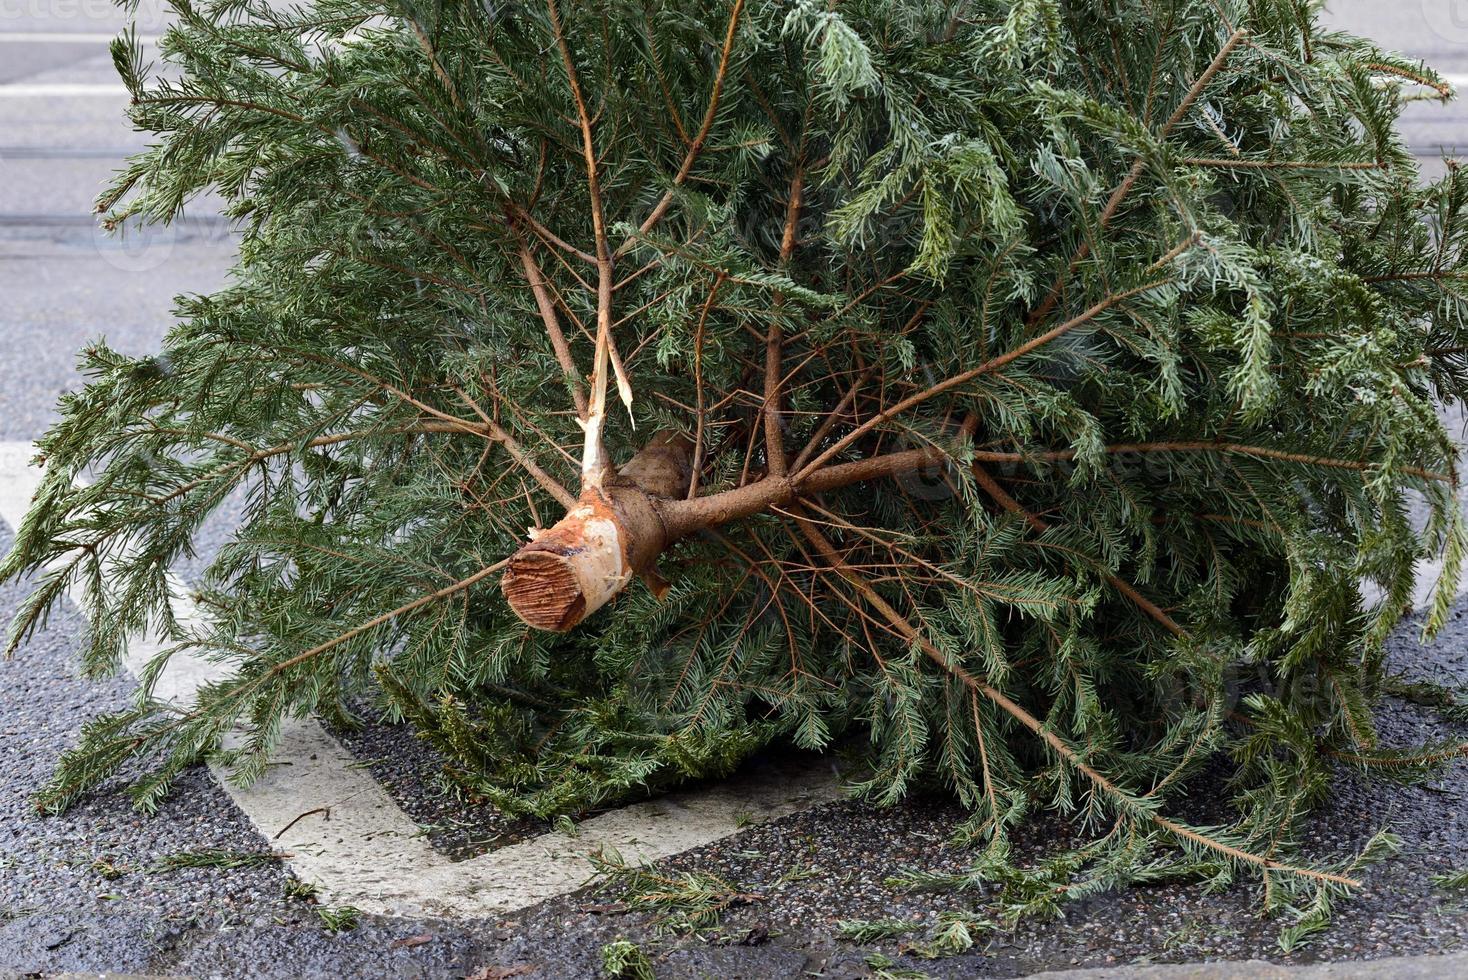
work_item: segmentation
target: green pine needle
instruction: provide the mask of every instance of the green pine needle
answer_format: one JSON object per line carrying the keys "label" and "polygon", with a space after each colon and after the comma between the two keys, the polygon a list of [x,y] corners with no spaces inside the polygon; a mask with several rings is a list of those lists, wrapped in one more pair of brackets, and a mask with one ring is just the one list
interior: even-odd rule
{"label": "green pine needle", "polygon": [[[1440,557],[1445,573],[1424,622],[1429,636],[1447,620],[1468,543],[1459,510],[1457,446],[1437,410],[1468,395],[1468,170],[1425,183],[1398,127],[1404,105],[1449,91],[1441,75],[1324,25],[1300,0],[991,0],[974,9],[922,0],[588,4],[411,4],[176,1],[157,69],[131,31],[111,47],[134,127],[150,137],[96,202],[105,227],[127,231],[219,203],[239,235],[234,276],[213,294],[183,296],[162,349],[139,356],[94,341],[38,450],[46,475],[0,575],[31,590],[10,625],[13,648],[72,598],[92,622],[81,670],[105,678],[144,631],[174,643],[147,664],[135,702],[90,720],[35,802],[55,814],[118,778],[140,810],[155,810],[187,768],[210,759],[244,785],[265,772],[288,717],[352,718],[364,694],[442,753],[453,793],[519,815],[566,819],[690,781],[726,776],[758,752],[865,747],[850,788],[878,806],[937,788],[968,810],[961,836],[982,850],[961,874],[904,871],[906,886],[993,892],[995,922],[1059,914],[1065,903],[1145,881],[1258,882],[1292,949],[1316,934],[1388,838],[1352,858],[1301,855],[1302,828],[1344,767],[1385,779],[1422,779],[1463,758],[1462,740],[1386,745],[1375,721],[1387,641],[1413,598],[1419,560]],[[687,436],[690,455],[640,540],[692,528],[604,608],[564,635],[527,628],[497,588],[503,563],[583,489],[582,456],[624,464],[657,432]],[[670,929],[700,929],[751,894],[707,875],[657,875],[608,862],[603,872]],[[1006,844],[1014,830],[1047,811],[1097,836],[1019,865]],[[151,693],[178,648],[223,668],[186,710]],[[181,617],[170,569],[193,553],[210,521],[233,529],[192,588],[201,617]],[[970,948],[986,926],[956,917],[919,941],[935,955]],[[1174,817],[1191,792],[1215,802],[1203,827]],[[1461,692],[1431,696],[1450,724],[1464,719]],[[628,412],[590,418],[612,384]],[[636,474],[608,478],[625,505]]]}

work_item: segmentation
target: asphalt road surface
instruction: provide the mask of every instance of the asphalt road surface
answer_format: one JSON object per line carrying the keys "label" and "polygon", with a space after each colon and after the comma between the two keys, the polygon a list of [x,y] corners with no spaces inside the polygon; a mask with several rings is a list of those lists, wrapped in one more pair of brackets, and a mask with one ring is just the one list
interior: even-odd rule
{"label": "asphalt road surface", "polygon": [[[330,736],[298,759],[302,771],[338,778],[335,825],[319,814],[290,833],[309,835],[288,854],[268,820],[313,809],[302,779],[284,775],[272,801],[225,789],[204,769],[189,775],[155,818],[140,818],[120,797],[100,794],[61,818],[37,818],[27,801],[84,719],[125,701],[131,681],[82,682],[74,669],[87,624],[68,612],[0,670],[0,975],[66,971],[235,976],[595,976],[601,945],[620,936],[646,942],[657,953],[659,976],[860,976],[873,949],[896,956],[894,944],[854,947],[834,940],[835,920],[849,918],[934,919],[959,899],[894,892],[883,881],[900,869],[962,867],[965,854],[945,843],[960,813],[942,800],[918,800],[881,812],[825,799],[831,773],[805,759],[775,778],[799,791],[771,798],[769,772],[756,770],[732,790],[714,787],[585,826],[586,839],[636,837],[639,819],[692,829],[662,866],[713,871],[760,898],[729,914],[722,944],[658,939],[647,921],[609,912],[585,894],[507,899],[506,882],[564,876],[566,855],[580,845],[532,822],[509,822],[452,798],[435,778],[436,759],[402,730],[385,725]],[[115,241],[97,231],[89,204],[108,175],[143,138],[128,131],[105,43],[123,21],[105,0],[0,0],[0,462],[45,430],[57,395],[78,383],[74,351],[98,335],[127,352],[155,349],[169,324],[173,295],[211,290],[226,281],[233,247],[229,230],[202,206],[174,228]],[[935,976],[1019,976],[1044,970],[1169,962],[1263,958],[1290,964],[1453,952],[1468,938],[1468,899],[1431,887],[1430,874],[1468,866],[1463,811],[1468,775],[1460,771],[1433,785],[1387,792],[1347,783],[1315,825],[1311,846],[1338,854],[1386,821],[1412,843],[1401,859],[1371,872],[1363,896],[1342,907],[1334,930],[1299,954],[1280,956],[1274,925],[1258,920],[1246,891],[1206,897],[1190,886],[1141,889],[1072,907],[1060,922],[1027,924],[957,959],[919,965]],[[1333,19],[1468,81],[1468,0],[1334,0]],[[1440,640],[1424,651],[1405,626],[1392,652],[1398,668],[1414,677],[1468,681],[1468,602]],[[1421,104],[1408,115],[1407,136],[1429,170],[1468,141],[1468,107]],[[1447,731],[1432,711],[1393,703],[1384,728],[1403,744]],[[325,908],[354,903],[367,910],[356,929],[332,932],[298,886],[302,878],[324,886]],[[399,881],[353,882],[333,855],[367,842],[358,862]],[[236,867],[197,866],[209,851],[257,857]],[[205,533],[204,557],[228,534],[226,514]],[[163,24],[158,2],[144,3],[143,34]],[[1021,844],[1039,849],[1064,828],[1046,825]],[[1421,976],[1461,971],[1463,962],[1428,961]],[[0,616],[9,617],[23,590],[0,589]],[[749,815],[738,799],[754,800],[755,825],[728,837]],[[0,506],[0,550],[12,534]],[[202,567],[203,558],[178,569],[185,581]]]}

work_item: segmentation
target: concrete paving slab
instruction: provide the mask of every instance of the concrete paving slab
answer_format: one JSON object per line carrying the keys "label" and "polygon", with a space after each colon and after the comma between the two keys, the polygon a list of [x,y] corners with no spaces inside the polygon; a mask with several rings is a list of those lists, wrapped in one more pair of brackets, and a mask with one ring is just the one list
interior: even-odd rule
{"label": "concrete paving slab", "polygon": [[1468,954],[1437,957],[1391,958],[1376,961],[1327,964],[1290,968],[1258,960],[1240,962],[1095,969],[1034,974],[1029,980],[1453,980],[1468,976]]}

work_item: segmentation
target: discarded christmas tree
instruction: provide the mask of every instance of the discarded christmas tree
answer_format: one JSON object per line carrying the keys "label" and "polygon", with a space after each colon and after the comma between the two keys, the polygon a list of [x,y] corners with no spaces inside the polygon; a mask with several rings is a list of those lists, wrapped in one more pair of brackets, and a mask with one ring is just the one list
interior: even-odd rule
{"label": "discarded christmas tree", "polygon": [[[166,571],[220,506],[239,513],[199,596],[213,617],[205,633],[176,637],[233,669],[186,708],[150,700],[93,724],[38,800],[54,811],[121,771],[145,808],[241,722],[252,734],[226,757],[246,780],[262,771],[282,717],[314,711],[337,717],[365,689],[445,748],[458,778],[512,810],[551,814],[729,769],[776,740],[819,750],[844,733],[870,737],[866,797],[893,802],[924,781],[949,787],[972,811],[982,873],[1007,881],[1006,834],[1044,806],[1083,816],[1100,836],[1037,870],[1012,901],[1028,908],[1162,873],[1263,877],[1270,907],[1294,907],[1312,928],[1387,838],[1330,866],[1293,850],[1294,832],[1342,764],[1398,779],[1458,756],[1458,745],[1386,749],[1372,728],[1386,635],[1409,604],[1418,557],[1446,556],[1429,629],[1445,618],[1463,551],[1454,445],[1434,412],[1468,383],[1464,246],[1468,180],[1456,170],[1426,188],[1393,127],[1404,100],[1448,94],[1438,75],[1323,27],[1299,0],[1037,0],[415,5],[323,0],[300,9],[184,3],[161,48],[175,69],[151,76],[133,39],[115,46],[137,127],[158,135],[99,202],[109,224],[169,220],[202,191],[216,191],[243,232],[235,283],[211,296],[180,299],[178,324],[158,357],[128,358],[99,343],[83,355],[90,378],[40,445],[48,475],[1,575],[40,574],[13,633],[20,642],[75,588],[95,623],[86,669],[112,671],[128,636],[149,623],[172,629]],[[1194,828],[1167,814],[1201,768],[1226,758],[1238,807],[1231,827]],[[1430,518],[1415,531],[1408,507],[1420,497]]]}

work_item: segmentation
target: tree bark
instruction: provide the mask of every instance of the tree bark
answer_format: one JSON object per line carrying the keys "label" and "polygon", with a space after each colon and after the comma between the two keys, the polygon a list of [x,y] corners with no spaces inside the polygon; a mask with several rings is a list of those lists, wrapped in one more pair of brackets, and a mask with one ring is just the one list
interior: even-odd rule
{"label": "tree bark", "polygon": [[500,585],[513,611],[530,626],[559,633],[571,630],[622,590],[637,573],[651,574],[656,558],[675,539],[663,511],[667,503],[682,496],[688,484],[692,443],[681,433],[660,432],[604,485],[584,487],[577,505],[550,529],[530,532],[532,540],[511,557]]}
{"label": "tree bark", "polygon": [[634,576],[643,575],[656,582],[655,561],[663,551],[685,536],[795,502],[803,494],[814,494],[931,465],[948,457],[939,447],[926,447],[821,467],[799,476],[771,475],[727,491],[685,500],[693,442],[681,433],[661,432],[604,483],[584,485],[578,502],[552,528],[531,532],[531,541],[510,557],[500,585],[513,611],[532,628],[567,633],[625,588]]}

